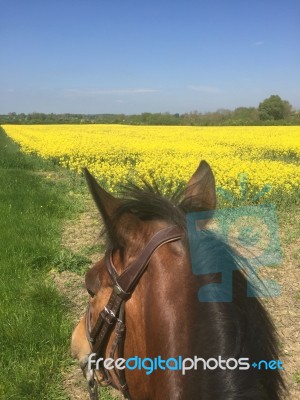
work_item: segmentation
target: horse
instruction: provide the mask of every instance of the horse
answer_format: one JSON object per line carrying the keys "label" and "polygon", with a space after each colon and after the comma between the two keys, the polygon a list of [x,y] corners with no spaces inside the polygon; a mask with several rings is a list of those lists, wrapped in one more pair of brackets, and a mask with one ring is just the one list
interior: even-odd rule
{"label": "horse", "polygon": [[[86,288],[90,296],[87,311],[73,331],[71,343],[72,356],[78,359],[89,384],[91,399],[98,399],[97,384],[104,385],[110,384],[121,391],[126,399],[138,400],[280,400],[285,392],[285,383],[280,368],[254,368],[249,364],[253,361],[279,359],[279,344],[275,327],[270,316],[258,296],[247,297],[247,277],[240,262],[228,244],[216,235],[205,229],[199,245],[199,263],[205,267],[207,274],[194,274],[192,268],[186,215],[196,212],[214,212],[217,203],[215,177],[208,163],[202,160],[183,190],[178,191],[168,198],[162,196],[158,187],[145,182],[140,187],[132,183],[120,197],[114,196],[100,186],[86,168],[85,173],[89,188],[103,221],[107,241],[105,257],[92,266],[85,275]],[[218,265],[223,265],[226,260],[226,265],[235,267],[232,276],[232,301],[199,301],[199,289],[212,283],[220,284],[223,276],[215,272]],[[120,370],[109,368],[113,362],[119,362]],[[198,356],[197,368],[192,368],[192,361]],[[187,370],[183,371],[181,363],[183,359]],[[132,360],[123,369],[125,360]],[[110,357],[110,363],[103,364]],[[154,365],[150,372],[149,365]]]}

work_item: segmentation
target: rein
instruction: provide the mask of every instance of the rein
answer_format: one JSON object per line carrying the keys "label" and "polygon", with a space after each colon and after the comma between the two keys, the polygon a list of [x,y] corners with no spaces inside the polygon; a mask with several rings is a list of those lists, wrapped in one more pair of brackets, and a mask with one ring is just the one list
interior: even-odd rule
{"label": "rein", "polygon": [[[104,357],[106,347],[108,341],[115,326],[116,326],[115,338],[110,350],[110,357],[113,358],[118,347],[118,357],[123,359],[125,334],[125,303],[130,297],[146,268],[153,253],[161,246],[170,242],[176,241],[182,238],[182,234],[177,226],[172,225],[155,233],[136,259],[119,275],[112,261],[112,250],[105,252],[105,264],[108,272],[113,283],[113,289],[107,304],[99,314],[96,324],[91,329],[90,316],[90,304],[88,304],[86,314],[86,335],[92,351],[96,354],[97,358]],[[125,371],[123,369],[119,371],[114,371],[118,381],[115,385],[122,393],[126,399],[130,399],[129,393],[125,377]],[[94,369],[87,372],[90,374],[89,386],[90,400],[98,400],[97,385],[94,376]],[[114,384],[110,371],[101,363],[99,367],[105,378],[106,385],[110,384]]]}

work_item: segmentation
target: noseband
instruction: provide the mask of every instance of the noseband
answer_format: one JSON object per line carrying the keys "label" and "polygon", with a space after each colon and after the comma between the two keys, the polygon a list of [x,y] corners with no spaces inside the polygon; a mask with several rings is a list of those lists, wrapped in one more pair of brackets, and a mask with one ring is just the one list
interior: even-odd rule
{"label": "noseband", "polygon": [[[110,350],[110,357],[113,358],[118,347],[118,358],[123,358],[125,333],[125,303],[130,297],[145,270],[154,251],[164,244],[181,239],[182,235],[179,228],[173,225],[163,229],[155,233],[136,259],[119,275],[112,261],[112,250],[105,252],[105,264],[108,272],[113,283],[113,289],[111,295],[107,304],[99,314],[96,324],[91,329],[90,304],[88,304],[86,315],[86,335],[92,350],[96,354],[97,358],[104,358],[105,351],[109,338],[114,327],[116,326],[115,338]],[[125,372],[122,368],[120,371],[114,371],[118,382],[114,385],[121,391],[125,398],[130,399],[125,377]],[[97,387],[95,387],[94,370],[88,371],[91,378],[89,381],[90,398],[94,400],[98,398],[97,393]],[[113,382],[110,371],[104,367],[103,363],[100,363],[99,367],[105,378],[106,384],[113,384]]]}

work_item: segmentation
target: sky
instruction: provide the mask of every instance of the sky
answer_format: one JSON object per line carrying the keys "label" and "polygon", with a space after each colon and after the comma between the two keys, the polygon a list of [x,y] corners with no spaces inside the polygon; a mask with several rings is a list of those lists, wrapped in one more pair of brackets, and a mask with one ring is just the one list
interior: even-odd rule
{"label": "sky", "polygon": [[192,111],[207,112],[219,109],[234,109],[240,106],[257,107],[261,101],[273,94],[277,94],[292,104],[296,109],[300,109],[300,4],[298,0],[131,0],[0,0],[0,114],[41,112],[48,113],[120,113],[129,114],[147,112],[183,113]]}

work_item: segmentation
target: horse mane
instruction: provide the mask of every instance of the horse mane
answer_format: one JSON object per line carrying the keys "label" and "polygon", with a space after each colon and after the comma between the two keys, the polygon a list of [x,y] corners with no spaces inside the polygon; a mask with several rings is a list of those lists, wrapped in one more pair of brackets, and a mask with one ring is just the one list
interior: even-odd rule
{"label": "horse mane", "polygon": [[[227,269],[232,270],[232,302],[216,302],[212,310],[212,317],[208,316],[207,324],[211,326],[222,338],[221,343],[217,344],[217,354],[226,354],[237,359],[244,357],[249,357],[251,362],[279,360],[279,342],[277,332],[270,315],[259,296],[261,290],[250,281],[245,271],[253,269],[246,260],[238,257],[231,247],[217,234],[208,230],[203,230],[198,245],[198,250],[201,257],[197,258],[199,270],[212,271],[223,271]],[[220,371],[220,376],[224,376],[224,381],[228,383],[229,393],[236,393],[236,397],[227,397],[231,399],[261,399],[259,390],[264,392],[262,399],[280,400],[280,391],[285,391],[285,383],[278,370],[253,370],[249,370],[250,375],[255,376],[257,381],[260,385],[252,388],[253,393],[245,393],[243,386],[247,387],[247,374],[243,371],[235,371],[231,374],[226,371]],[[247,287],[251,286],[251,292],[256,295],[248,298]],[[220,274],[216,273],[218,282],[222,280]],[[258,276],[259,283],[263,284]],[[226,287],[223,294],[226,294]],[[227,391],[224,386],[224,393]]]}
{"label": "horse mane", "polygon": [[119,247],[119,239],[117,234],[119,222],[124,215],[129,214],[133,215],[143,221],[149,221],[158,220],[165,221],[172,225],[177,225],[186,235],[186,222],[184,209],[182,205],[182,199],[184,192],[181,188],[168,196],[163,195],[155,182],[151,185],[148,181],[142,181],[142,184],[139,186],[132,182],[129,182],[121,187],[120,191],[116,197],[119,203],[119,206],[110,217],[109,224],[102,224],[101,236],[105,237],[107,248],[115,248]]}
{"label": "horse mane", "polygon": [[153,220],[157,219],[166,221],[179,226],[180,228],[185,229],[185,215],[181,207],[181,200],[184,191],[180,189],[167,196],[162,194],[158,186],[155,182],[151,185],[148,181],[143,181],[141,186],[139,186],[134,183],[128,183],[127,185],[122,187],[121,196],[120,200],[121,204],[114,217],[117,219],[123,214],[130,211],[132,213],[142,220]]}

